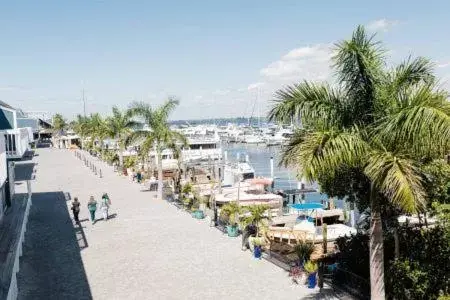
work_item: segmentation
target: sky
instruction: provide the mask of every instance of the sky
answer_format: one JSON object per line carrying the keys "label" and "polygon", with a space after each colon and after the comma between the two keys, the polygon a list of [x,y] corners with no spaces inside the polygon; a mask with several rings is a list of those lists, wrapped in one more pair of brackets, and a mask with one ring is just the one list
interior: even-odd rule
{"label": "sky", "polygon": [[388,51],[388,61],[393,64],[409,56],[426,56],[434,62],[443,87],[450,89],[450,40],[446,37],[450,26],[450,1],[307,1],[289,0],[165,1],[45,1],[10,1],[0,0],[0,100],[26,111],[44,111],[50,114],[59,112],[69,119],[83,112],[82,93],[84,89],[87,113],[99,112],[107,116],[113,105],[124,108],[134,101],[144,101],[157,106],[171,95],[181,100],[171,119],[191,119],[265,115],[276,90],[303,80],[329,80],[332,76],[329,60],[334,43],[349,38],[357,25],[365,25],[366,29],[376,34]]}

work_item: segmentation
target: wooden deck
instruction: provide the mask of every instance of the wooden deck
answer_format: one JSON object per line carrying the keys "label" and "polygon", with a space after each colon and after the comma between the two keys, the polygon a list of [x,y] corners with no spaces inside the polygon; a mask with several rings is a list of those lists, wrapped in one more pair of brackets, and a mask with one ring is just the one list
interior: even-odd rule
{"label": "wooden deck", "polygon": [[16,276],[19,266],[18,259],[22,253],[22,244],[24,233],[25,233],[26,219],[29,209],[29,199],[28,194],[15,194],[12,202],[12,206],[7,210],[3,218],[0,222],[0,299],[7,299],[11,286],[17,286]]}

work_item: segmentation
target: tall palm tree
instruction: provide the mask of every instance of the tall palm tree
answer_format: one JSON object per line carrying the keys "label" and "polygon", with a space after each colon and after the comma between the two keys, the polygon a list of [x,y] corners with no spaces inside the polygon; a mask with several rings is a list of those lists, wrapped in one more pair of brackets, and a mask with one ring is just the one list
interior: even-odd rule
{"label": "tall palm tree", "polygon": [[446,100],[447,94],[436,87],[432,66],[428,60],[422,58],[410,59],[391,69],[386,69],[384,51],[379,43],[360,26],[355,30],[351,39],[337,44],[333,58],[336,80],[335,84],[304,82],[277,91],[274,105],[269,114],[269,118],[280,122],[300,118],[306,130],[292,138],[289,145],[283,152],[282,162],[287,165],[296,166],[301,174],[311,181],[331,177],[344,168],[357,169],[370,184],[371,221],[370,230],[370,278],[372,299],[385,299],[384,282],[383,234],[381,219],[382,200],[386,199],[406,212],[412,213],[420,211],[424,208],[425,192],[422,181],[423,175],[421,167],[427,157],[434,157],[448,153],[450,140],[450,105]]}
{"label": "tall palm tree", "polygon": [[119,165],[123,168],[123,153],[126,147],[127,142],[131,136],[132,130],[136,128],[137,122],[132,119],[132,116],[130,111],[121,112],[116,106],[112,108],[113,115],[106,120],[107,124],[108,132],[109,137],[116,139],[119,147],[118,155],[119,157]]}
{"label": "tall palm tree", "polygon": [[71,123],[71,127],[74,132],[78,135],[80,136],[81,142],[81,148],[84,149],[84,139],[88,136],[89,132],[89,122],[90,122],[89,118],[78,114],[76,120],[75,120]]}
{"label": "tall palm tree", "polygon": [[110,130],[106,121],[99,113],[95,113],[90,115],[88,124],[87,125],[87,133],[91,138],[93,142],[97,141],[99,144],[100,149],[103,150],[103,143],[104,139],[108,137],[110,134]]}
{"label": "tall palm tree", "polygon": [[52,124],[53,126],[53,130],[56,135],[60,135],[67,127],[68,124],[67,123],[65,119],[61,114],[58,113],[53,116]]}
{"label": "tall palm tree", "polygon": [[136,102],[131,105],[130,110],[131,115],[140,117],[148,129],[138,130],[132,133],[132,140],[143,140],[140,150],[147,154],[153,147],[156,151],[158,166],[158,198],[162,199],[163,180],[162,157],[162,150],[169,148],[177,148],[179,144],[186,145],[186,139],[182,133],[171,130],[168,121],[169,116],[179,104],[179,100],[170,98],[160,106],[156,108],[152,108],[149,104],[141,102]]}

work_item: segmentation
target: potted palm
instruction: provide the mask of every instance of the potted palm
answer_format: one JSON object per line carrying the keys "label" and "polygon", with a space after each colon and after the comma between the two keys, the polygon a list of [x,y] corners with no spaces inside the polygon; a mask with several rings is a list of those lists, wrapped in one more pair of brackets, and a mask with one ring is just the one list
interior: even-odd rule
{"label": "potted palm", "polygon": [[261,259],[262,253],[262,246],[264,246],[265,242],[263,237],[253,237],[255,238],[250,238],[254,248],[253,253],[254,258]]}
{"label": "potted palm", "polygon": [[307,261],[304,265],[305,272],[308,274],[308,288],[313,288],[315,287],[317,282],[316,277],[318,269],[318,264],[311,261]]}
{"label": "potted palm", "polygon": [[261,257],[262,248],[261,247],[264,242],[264,240],[259,236],[262,228],[266,225],[265,221],[270,219],[270,215],[266,213],[270,207],[266,205],[253,205],[244,208],[245,215],[243,217],[241,223],[243,228],[245,228],[243,238],[243,244],[246,244],[245,238],[248,238],[249,245],[253,245],[254,249],[253,253],[256,259]]}
{"label": "potted palm", "polygon": [[304,265],[305,262],[309,260],[311,255],[314,251],[314,247],[313,243],[312,243],[300,241],[299,242],[294,248],[294,250],[298,258],[298,264],[300,267]]}
{"label": "potted palm", "polygon": [[134,157],[129,156],[125,158],[124,161],[123,175],[128,176],[126,175],[131,174],[132,170],[132,169],[136,164],[136,158]]}
{"label": "potted palm", "polygon": [[193,212],[193,217],[197,219],[204,219],[205,217],[205,216],[204,212],[206,208],[206,204],[207,200],[205,197],[198,195],[197,194],[195,198],[196,206],[198,205],[198,206]]}
{"label": "potted palm", "polygon": [[270,216],[266,213],[269,208],[269,206],[265,205],[254,205],[246,207],[243,210],[245,213],[244,217],[243,217],[241,222],[244,227],[249,226],[247,225],[252,224],[256,226],[256,236],[258,236],[259,232],[259,231],[264,224],[264,220],[269,220]]}
{"label": "potted palm", "polygon": [[229,237],[237,237],[239,234],[239,228],[238,223],[242,209],[238,202],[230,202],[222,207],[220,213],[221,217],[222,217],[226,218],[228,222],[227,229],[227,233]]}
{"label": "potted palm", "polygon": [[183,185],[181,189],[181,199],[183,203],[185,209],[190,209],[193,203],[194,198],[193,191],[194,193],[194,188],[192,184],[191,183],[187,183]]}

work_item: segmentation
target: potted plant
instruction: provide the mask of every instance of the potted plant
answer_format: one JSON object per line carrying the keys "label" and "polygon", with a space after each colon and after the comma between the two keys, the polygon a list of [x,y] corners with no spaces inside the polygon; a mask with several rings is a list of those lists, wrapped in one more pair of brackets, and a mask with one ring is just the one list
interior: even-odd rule
{"label": "potted plant", "polygon": [[194,200],[194,196],[193,191],[194,193],[194,188],[192,184],[191,183],[187,183],[183,185],[181,191],[181,198],[183,205],[186,210],[190,210],[193,204]]}
{"label": "potted plant", "polygon": [[266,212],[270,207],[266,205],[254,205],[243,208],[243,212],[247,213],[246,214],[242,219],[241,223],[244,228],[250,224],[252,224],[256,226],[256,236],[258,236],[260,228],[264,225],[264,220],[266,220],[270,219],[270,216],[266,214]]}
{"label": "potted plant", "polygon": [[262,253],[262,247],[265,243],[264,239],[261,237],[253,237],[255,238],[251,238],[251,243],[252,243],[254,247],[254,251],[253,252],[254,258],[261,259]]}
{"label": "potted plant", "polygon": [[228,219],[227,232],[229,237],[237,237],[239,234],[239,228],[238,223],[240,215],[242,212],[242,208],[239,204],[238,202],[230,202],[222,207],[221,210],[221,217],[224,217]]}
{"label": "potted plant", "polygon": [[302,241],[298,241],[300,242],[294,247],[294,250],[298,258],[298,264],[300,267],[303,266],[306,261],[309,261],[311,255],[314,251],[314,247],[313,243],[306,242]]}
{"label": "potted plant", "polygon": [[315,288],[317,282],[316,277],[318,269],[318,264],[311,261],[307,261],[304,265],[305,272],[308,274],[308,288]]}
{"label": "potted plant", "polygon": [[123,167],[123,175],[128,176],[126,175],[131,174],[132,170],[136,163],[136,158],[134,157],[129,156],[124,158]]}
{"label": "potted plant", "polygon": [[198,219],[202,219],[205,218],[205,214],[204,212],[206,208],[206,201],[205,197],[199,196],[200,195],[195,195],[195,204],[196,208],[193,212],[193,217]]}

